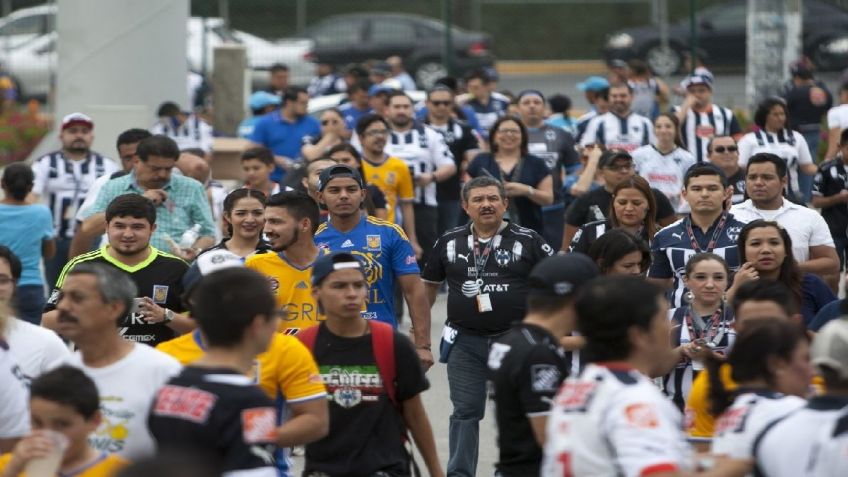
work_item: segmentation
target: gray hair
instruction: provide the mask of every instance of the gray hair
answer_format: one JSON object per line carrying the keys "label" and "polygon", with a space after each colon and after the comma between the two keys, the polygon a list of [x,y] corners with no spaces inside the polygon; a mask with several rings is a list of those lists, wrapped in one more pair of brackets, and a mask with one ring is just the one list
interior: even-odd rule
{"label": "gray hair", "polygon": [[474,178],[467,182],[462,189],[462,196],[463,202],[468,202],[468,198],[472,189],[494,186],[498,189],[501,199],[506,199],[506,194],[505,189],[501,181],[491,176],[483,175]]}
{"label": "gray hair", "polygon": [[128,274],[112,266],[95,263],[83,263],[76,266],[66,274],[67,276],[76,275],[94,275],[97,280],[97,287],[102,299],[105,303],[122,302],[124,306],[124,310],[121,317],[133,311],[134,301],[137,295],[137,287],[135,283]]}

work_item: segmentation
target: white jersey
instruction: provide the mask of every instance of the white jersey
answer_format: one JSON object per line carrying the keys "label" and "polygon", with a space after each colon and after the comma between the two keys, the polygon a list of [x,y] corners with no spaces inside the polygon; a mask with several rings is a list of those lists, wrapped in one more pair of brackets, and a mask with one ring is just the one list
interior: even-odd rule
{"label": "white jersey", "polygon": [[848,129],[848,104],[841,104],[843,105],[836,106],[830,109],[827,113],[827,126],[829,129],[838,128],[841,130]]}
{"label": "white jersey", "polygon": [[732,111],[728,108],[713,105],[704,112],[696,112],[690,108],[687,112],[686,117],[681,126],[682,139],[686,147],[695,157],[698,163],[707,161],[708,156],[707,147],[711,139],[715,137],[728,136],[741,133],[741,129]]}
{"label": "white jersey", "polygon": [[651,144],[656,141],[651,120],[643,116],[631,112],[625,117],[621,117],[611,112],[607,112],[592,119],[587,126],[585,133],[581,136],[580,145],[585,146],[591,144],[602,144],[608,149],[619,149],[631,152],[640,147]]}
{"label": "white jersey", "polygon": [[683,184],[686,171],[696,162],[694,156],[684,149],[677,147],[667,154],[662,154],[653,144],[637,148],[632,154],[636,173],[648,181],[651,187],[661,191],[670,201],[676,212],[686,214],[689,210],[688,203],[682,199]]}
{"label": "white jersey", "polygon": [[[423,173],[431,173],[439,167],[446,165],[455,165],[452,155],[443,135],[430,127],[422,124],[417,124],[410,130],[403,132],[391,131],[391,135],[385,147],[385,153],[390,156],[398,157],[406,162],[414,179]],[[437,207],[436,193],[437,189],[435,181],[424,187],[415,185],[415,204]]]}
{"label": "white jersey", "polygon": [[567,379],[556,396],[547,423],[547,434],[541,475],[547,477],[560,477],[565,475],[603,477],[608,476],[635,477],[658,471],[688,470],[691,466],[692,451],[686,440],[681,414],[659,391],[653,381],[635,370],[618,365],[588,364],[579,377]]}
{"label": "white jersey", "polygon": [[162,119],[152,126],[149,131],[153,134],[160,134],[168,136],[176,142],[180,150],[195,148],[201,148],[206,154],[211,153],[213,140],[213,127],[194,114],[190,114],[182,124],[178,124],[170,118],[166,118]]}
{"label": "white jersey", "polygon": [[70,356],[69,348],[54,331],[27,322],[19,319],[12,319],[6,334],[11,353],[19,365],[24,376],[29,381],[54,368]]}
{"label": "white jersey", "polygon": [[756,471],[761,475],[772,477],[793,477],[806,476],[814,464],[816,442],[823,429],[827,427],[848,405],[848,398],[832,396],[820,396],[811,398],[807,405],[772,423],[755,439],[753,453],[756,460]]}
{"label": "white jersey", "polygon": [[147,426],[148,414],[156,393],[169,379],[179,373],[181,366],[174,358],[143,344],[133,343],[134,349],[119,361],[104,367],[94,368],[84,365],[80,352],[74,353],[66,363],[81,369],[96,383],[100,396],[103,419],[96,431],[89,436],[89,445],[101,452],[113,453],[132,461],[152,456],[155,452],[155,444]]}
{"label": "white jersey", "polygon": [[7,343],[0,338],[0,439],[20,438],[29,434],[30,430],[29,401],[29,392],[27,384],[22,372],[10,351]]}
{"label": "white jersey", "polygon": [[113,161],[99,154],[92,152],[83,160],[67,160],[61,151],[55,151],[39,158],[33,163],[32,168],[34,175],[33,193],[46,200],[46,203],[53,213],[54,227],[59,238],[71,238],[74,232],[77,210],[82,204],[89,190],[97,179],[103,176],[109,176],[119,170],[119,166]]}
{"label": "white jersey", "polygon": [[746,392],[737,396],[731,406],[717,419],[714,437],[712,443],[711,453],[717,455],[725,455],[731,458],[742,459],[748,459],[753,457],[753,444],[758,435],[771,423],[802,407],[807,403],[804,399],[794,396],[788,396],[778,393],[764,390],[753,392]]}
{"label": "white jersey", "polygon": [[782,158],[787,164],[789,180],[788,188],[791,194],[799,196],[798,176],[800,172],[799,166],[805,164],[813,164],[806,140],[799,132],[785,129],[774,134],[763,130],[751,132],[742,137],[738,143],[739,153],[739,164],[744,170],[750,158],[754,154],[766,152],[774,154]]}
{"label": "white jersey", "polygon": [[848,406],[835,416],[833,420],[823,427],[813,447],[813,455],[811,461],[810,477],[843,477],[848,467]]}

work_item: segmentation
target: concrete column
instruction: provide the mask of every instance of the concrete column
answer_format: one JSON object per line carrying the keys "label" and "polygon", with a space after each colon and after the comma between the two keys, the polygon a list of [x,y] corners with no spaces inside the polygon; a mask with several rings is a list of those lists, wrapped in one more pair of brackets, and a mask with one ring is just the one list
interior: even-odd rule
{"label": "concrete column", "polygon": [[746,98],[751,112],[762,99],[780,94],[781,86],[788,77],[790,64],[800,58],[802,49],[801,36],[802,20],[800,0],[748,0],[747,31],[747,51]]}
{"label": "concrete column", "polygon": [[245,47],[241,45],[224,45],[214,48],[214,70],[212,76],[213,100],[213,126],[217,132],[235,137],[239,123],[245,118],[245,98],[247,94],[247,60]]}

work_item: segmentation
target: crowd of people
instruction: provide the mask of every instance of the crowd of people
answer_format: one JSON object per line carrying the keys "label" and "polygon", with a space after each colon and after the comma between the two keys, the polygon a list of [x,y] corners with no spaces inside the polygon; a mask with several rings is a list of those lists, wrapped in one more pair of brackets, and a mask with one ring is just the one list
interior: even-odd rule
{"label": "crowd of people", "polygon": [[[784,97],[763,99],[747,132],[730,109],[712,103],[715,77],[700,67],[676,88],[683,96],[679,106],[668,108],[673,91],[638,61],[578,84],[593,107],[579,119],[568,116],[569,99],[530,89],[514,94],[498,91],[496,71],[475,71],[462,80],[441,78],[418,104],[404,90],[415,86],[398,57],[383,65],[349,67],[342,76],[323,64],[308,89],[288,85],[285,67],[272,68],[272,87],[249,98],[254,115],[238,129],[251,144],[240,157],[243,179],[233,187],[211,179],[212,127],[171,101],[160,105],[155,126],[129,129],[116,137],[117,162],[92,149],[95,119],[78,112],[60,122],[61,148],[28,164],[13,164],[3,169],[0,241],[0,475],[125,476],[290,476],[301,450],[303,477],[477,476],[745,476],[837,476],[848,461],[848,323],[846,302],[837,298],[848,239],[848,104],[830,108],[830,95],[803,64],[795,65]],[[422,393],[429,392],[428,370],[438,362],[447,366],[448,456],[440,456]],[[347,101],[314,117],[306,114],[310,97],[346,92]],[[496,469],[477,468],[480,442],[497,443]],[[497,435],[479,432],[489,399],[493,400]],[[829,125],[825,161],[816,166],[821,118]],[[438,343],[431,343],[432,313],[446,316]],[[408,315],[409,336],[398,330]],[[848,82],[839,100],[848,103]]]}

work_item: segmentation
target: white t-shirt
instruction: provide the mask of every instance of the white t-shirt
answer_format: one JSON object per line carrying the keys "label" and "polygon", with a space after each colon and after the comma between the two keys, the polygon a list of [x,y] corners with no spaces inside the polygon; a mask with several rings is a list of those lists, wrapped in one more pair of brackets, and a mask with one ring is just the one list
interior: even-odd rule
{"label": "white t-shirt", "polygon": [[773,391],[743,393],[736,397],[733,403],[716,421],[715,433],[712,443],[711,453],[717,455],[725,455],[731,458],[742,459],[748,459],[753,457],[753,445],[755,440],[765,427],[776,420],[802,407],[807,403],[804,399],[794,396],[787,396]]}
{"label": "white t-shirt", "polygon": [[793,254],[797,262],[803,262],[809,260],[810,247],[819,246],[835,247],[828,225],[822,216],[816,211],[794,203],[788,200],[783,200],[782,206],[776,210],[760,210],[755,207],[750,198],[739,204],[733,205],[729,212],[738,220],[747,223],[759,219],[777,221],[788,233],[792,242]]}
{"label": "white t-shirt", "polygon": [[681,213],[689,212],[688,203],[682,199],[683,185],[686,171],[696,162],[694,156],[685,149],[677,147],[667,154],[663,154],[652,145],[638,147],[632,154],[636,173],[642,177],[654,188],[662,192],[670,201],[676,212]]}
{"label": "white t-shirt", "polygon": [[848,104],[841,104],[843,105],[836,106],[830,109],[827,113],[827,124],[829,129],[839,128],[840,130],[848,128]]}
{"label": "white t-shirt", "polygon": [[566,475],[602,477],[613,476],[637,477],[655,471],[688,470],[691,466],[692,451],[687,442],[680,413],[649,378],[632,369],[616,366],[588,364],[579,377],[567,379],[554,399],[546,430],[547,435],[541,476],[558,477]]}
{"label": "white t-shirt", "polygon": [[29,396],[29,390],[22,372],[10,351],[7,343],[0,338],[0,438],[4,439],[24,437],[30,433]]}
{"label": "white t-shirt", "polygon": [[19,365],[25,377],[31,380],[52,369],[68,359],[70,352],[68,347],[55,332],[19,319],[12,319],[6,334],[12,355]]}
{"label": "white t-shirt", "polygon": [[89,444],[99,451],[116,454],[131,461],[151,456],[155,453],[155,443],[147,427],[148,413],[156,393],[170,378],[179,373],[181,367],[178,361],[172,357],[143,344],[133,343],[134,349],[119,361],[105,367],[93,368],[83,364],[80,352],[75,352],[66,363],[81,369],[93,379],[99,390],[103,420],[98,428],[89,438]]}

